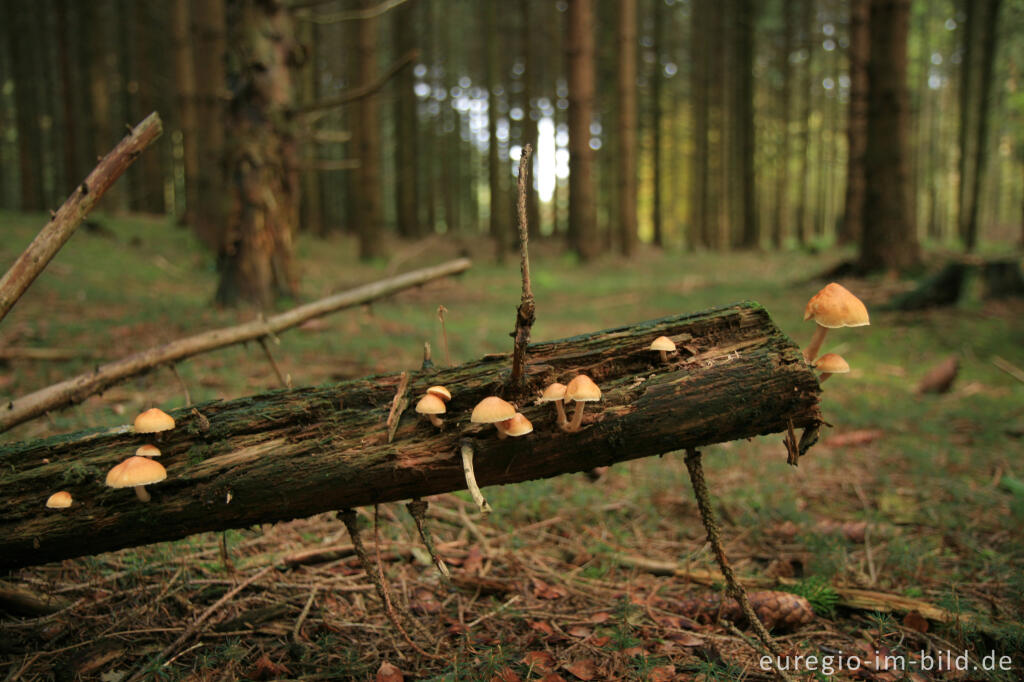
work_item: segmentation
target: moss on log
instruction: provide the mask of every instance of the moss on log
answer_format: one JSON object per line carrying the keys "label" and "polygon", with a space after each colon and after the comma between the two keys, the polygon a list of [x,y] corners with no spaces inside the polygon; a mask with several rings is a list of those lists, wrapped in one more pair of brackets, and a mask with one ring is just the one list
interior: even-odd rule
{"label": "moss on log", "polygon": [[[432,384],[445,384],[453,394],[441,431],[408,408],[401,416],[393,442],[388,442],[386,422],[400,379],[399,375],[377,376],[323,386],[274,391],[238,400],[209,402],[174,414],[179,426],[159,440],[168,480],[149,487],[153,501],[141,504],[131,490],[105,488],[105,472],[153,437],[133,433],[130,427],[96,430],[0,447],[0,568],[7,569],[182,537],[194,533],[285,520],[333,510],[465,489],[459,447],[461,438],[473,439],[477,480],[482,486],[505,484],[591,469],[597,466],[694,447],[817,425],[820,421],[818,382],[797,348],[772,322],[763,307],[749,302],[529,346],[525,395],[508,395],[533,422],[535,432],[521,439],[497,439],[494,429],[470,424],[469,415],[476,402],[506,385],[511,356],[495,355],[454,368],[409,373],[408,397],[414,399]],[[533,405],[533,398],[550,381],[566,382],[579,371],[589,374],[603,388],[603,402],[588,405],[584,428],[576,434],[560,431],[552,405]],[[661,334],[673,338],[681,351],[668,365],[646,347]],[[60,488],[72,492],[75,502],[68,510],[46,510],[46,497]]]}

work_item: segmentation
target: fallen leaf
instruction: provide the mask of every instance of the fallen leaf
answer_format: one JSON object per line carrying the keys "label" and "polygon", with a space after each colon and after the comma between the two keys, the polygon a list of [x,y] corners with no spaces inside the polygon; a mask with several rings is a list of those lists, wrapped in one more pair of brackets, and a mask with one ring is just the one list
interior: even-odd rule
{"label": "fallen leaf", "polygon": [[648,672],[647,679],[650,682],[670,682],[676,679],[676,672],[674,664],[668,664],[666,665],[657,667],[652,669]]}
{"label": "fallen leaf", "polygon": [[245,674],[245,679],[260,680],[269,680],[278,679],[290,675],[289,669],[283,664],[274,663],[267,654],[264,654],[255,661],[253,665]]}
{"label": "fallen leaf", "polygon": [[529,667],[543,672],[549,672],[555,669],[557,664],[553,655],[545,651],[532,651],[526,653],[521,661]]}
{"label": "fallen leaf", "polygon": [[591,659],[579,659],[568,664],[563,665],[562,667],[580,680],[589,681],[595,679],[597,673],[595,662]]}
{"label": "fallen leaf", "polygon": [[667,634],[666,638],[684,647],[697,647],[701,646],[706,642],[702,638],[687,632],[675,632]]}
{"label": "fallen leaf", "polygon": [[914,610],[907,613],[903,620],[903,626],[921,633],[927,633],[929,629],[929,621],[921,615],[918,611]]}
{"label": "fallen leaf", "polygon": [[425,614],[439,613],[442,608],[434,593],[430,590],[425,588],[420,588],[415,591],[413,598],[410,602],[410,609],[415,612]]}
{"label": "fallen leaf", "polygon": [[948,392],[955,380],[959,369],[959,361],[957,356],[953,355],[948,357],[928,371],[918,384],[917,389],[917,394],[934,393],[944,393]]}
{"label": "fallen leaf", "polygon": [[565,678],[558,674],[553,672],[550,672],[543,677],[537,682],[566,682]]}
{"label": "fallen leaf", "polygon": [[538,578],[534,577],[532,581],[534,585],[533,592],[534,596],[540,599],[554,600],[568,596],[568,592],[563,586],[557,585],[551,585]]}
{"label": "fallen leaf", "polygon": [[621,652],[624,656],[631,657],[635,657],[643,655],[645,653],[642,646],[637,645],[622,649]]}
{"label": "fallen leaf", "polygon": [[554,634],[554,630],[552,626],[548,623],[543,621],[534,621],[529,624],[531,628],[538,631],[550,636]]}
{"label": "fallen leaf", "polygon": [[376,675],[376,682],[404,682],[404,677],[399,668],[385,660],[379,668]]}
{"label": "fallen leaf", "polygon": [[495,675],[491,677],[489,682],[522,682],[521,677],[510,667],[506,666],[496,673]]}
{"label": "fallen leaf", "polygon": [[590,643],[594,646],[600,648],[605,647],[610,641],[610,636],[599,636],[592,639]]}
{"label": "fallen leaf", "polygon": [[592,633],[592,629],[588,627],[581,625],[575,625],[570,627],[567,631],[570,635],[575,637],[584,638],[589,637]]}
{"label": "fallen leaf", "polygon": [[874,429],[848,431],[830,436],[823,441],[824,446],[832,448],[858,446],[864,446],[882,438],[885,434],[882,430]]}
{"label": "fallen leaf", "polygon": [[611,617],[611,614],[607,612],[599,612],[592,615],[588,620],[588,622],[597,624],[605,622]]}

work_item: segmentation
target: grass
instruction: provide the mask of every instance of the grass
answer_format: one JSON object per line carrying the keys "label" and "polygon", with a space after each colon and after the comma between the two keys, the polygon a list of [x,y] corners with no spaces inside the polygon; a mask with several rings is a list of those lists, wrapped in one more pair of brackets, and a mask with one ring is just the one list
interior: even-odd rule
{"label": "grass", "polygon": [[[778,436],[710,448],[704,461],[730,555],[741,575],[794,578],[819,612],[819,622],[783,641],[799,650],[901,644],[904,650],[964,648],[979,659],[990,651],[1014,657],[1013,673],[994,672],[991,679],[1014,679],[1024,672],[1024,553],[1023,386],[991,363],[995,355],[1024,368],[1024,304],[970,300],[955,308],[903,315],[876,309],[902,283],[880,280],[844,282],[874,307],[871,327],[831,333],[825,346],[847,357],[854,372],[826,383],[821,407],[832,427],[797,470],[787,466]],[[346,562],[302,569],[238,596],[214,622],[275,601],[290,605],[288,617],[260,625],[245,636],[204,635],[201,647],[152,672],[155,679],[239,677],[298,676],[330,671],[340,679],[370,679],[385,659],[420,679],[540,679],[541,673],[522,662],[526,652],[550,651],[560,666],[579,656],[596,660],[600,679],[660,679],[667,665],[683,676],[719,680],[759,674],[756,653],[722,627],[699,628],[702,646],[677,645],[678,625],[664,625],[676,600],[706,589],[622,568],[614,557],[628,554],[711,567],[682,458],[671,454],[615,466],[596,484],[574,475],[487,490],[496,513],[485,522],[431,518],[438,541],[455,543],[450,554],[454,570],[507,581],[514,589],[494,596],[446,591],[422,563],[388,561],[384,567],[403,604],[456,654],[446,663],[411,657],[391,633],[371,592],[322,590],[296,643],[290,632],[313,583],[358,588],[366,579]],[[100,216],[101,230],[79,230],[0,326],[0,345],[71,348],[83,356],[64,362],[9,361],[0,371],[0,396],[8,400],[137,350],[247,318],[251,313],[211,308],[216,276],[213,259],[189,234],[166,219]],[[0,624],[0,664],[28,679],[80,673],[92,652],[115,641],[130,663],[99,664],[95,673],[141,666],[227,589],[232,578],[220,561],[217,534],[16,572],[13,579],[88,601],[51,621]],[[296,386],[419,366],[423,340],[432,342],[435,362],[444,361],[436,306],[444,304],[453,363],[508,350],[519,292],[518,259],[490,262],[491,245],[456,239],[395,246],[404,270],[445,260],[465,248],[478,255],[470,272],[284,333],[273,352]],[[803,305],[820,285],[806,280],[836,259],[804,254],[641,254],[633,264],[611,258],[579,266],[542,241],[531,253],[538,313],[533,339],[545,340],[746,299],[759,300],[794,341],[805,344],[813,330],[801,320]],[[3,435],[8,442],[124,422],[145,406],[181,406],[181,391],[170,371],[160,369]],[[238,397],[277,387],[258,346],[229,348],[191,359],[178,367],[195,401]],[[360,264],[350,238],[299,239],[304,301],[389,275],[388,263]],[[346,538],[334,519],[320,518],[229,532],[227,545],[234,565],[255,571],[272,556]],[[986,633],[962,624],[933,624],[926,634],[904,624],[903,614],[870,615],[833,604],[833,585],[856,586],[915,597],[993,623]],[[45,220],[42,215],[0,213],[0,263],[11,262]],[[912,389],[927,369],[952,353],[960,357],[961,372],[950,394],[918,397]],[[406,512],[390,504],[382,510],[382,540],[407,544],[415,534]],[[821,520],[869,522],[867,542],[815,531]],[[832,436],[879,429],[882,436],[858,446],[835,445]],[[103,621],[102,600],[121,602],[125,610]],[[468,630],[463,627],[517,596],[520,600]],[[435,503],[455,513],[467,498],[456,494]],[[536,578],[565,591],[554,599],[537,585]],[[110,579],[130,591],[120,598],[106,592]],[[472,558],[482,536],[488,545],[481,565]],[[425,592],[436,594],[440,607],[426,606]],[[610,619],[597,625],[587,620],[604,612]],[[89,473],[68,467],[69,480]],[[621,655],[635,645],[643,656]]]}

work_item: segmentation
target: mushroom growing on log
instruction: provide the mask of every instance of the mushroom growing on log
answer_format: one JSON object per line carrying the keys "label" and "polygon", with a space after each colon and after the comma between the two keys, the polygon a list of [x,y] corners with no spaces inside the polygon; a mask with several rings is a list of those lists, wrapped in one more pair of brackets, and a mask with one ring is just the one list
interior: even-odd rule
{"label": "mushroom growing on log", "polygon": [[[522,395],[507,395],[542,432],[531,438],[499,440],[491,431],[469,424],[470,411],[481,399],[502,389],[510,357],[498,354],[446,370],[408,372],[410,392],[417,394],[438,383],[457,388],[447,414],[451,428],[440,431],[418,427],[418,416],[411,410],[401,416],[393,442],[388,443],[386,419],[400,376],[377,376],[321,386],[280,390],[228,401],[215,401],[172,412],[179,425],[161,442],[162,460],[176,474],[161,484],[159,497],[146,505],[103,486],[105,472],[138,445],[138,435],[117,427],[0,446],[0,570],[184,537],[190,534],[293,519],[327,511],[426,496],[465,488],[460,441],[472,440],[477,478],[482,486],[512,483],[588,470],[601,465],[717,443],[819,425],[819,386],[811,367],[758,303],[743,303],[530,345]],[[602,408],[584,430],[567,434],[542,417],[547,406],[529,404],[545,385],[586,372],[602,384]],[[651,376],[649,354],[634,352],[657,335],[688,339],[694,355]],[[76,514],[47,514],[38,491],[66,489],[82,502]]]}

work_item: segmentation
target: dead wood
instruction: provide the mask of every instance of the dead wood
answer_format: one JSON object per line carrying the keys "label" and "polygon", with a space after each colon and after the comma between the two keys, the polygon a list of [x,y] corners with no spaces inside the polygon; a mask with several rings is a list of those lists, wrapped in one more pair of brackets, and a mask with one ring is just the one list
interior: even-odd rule
{"label": "dead wood", "polygon": [[[465,438],[474,442],[477,479],[485,486],[544,478],[656,454],[784,431],[791,420],[797,428],[819,423],[818,382],[796,346],[772,323],[765,309],[754,303],[743,303],[530,346],[525,378],[531,392],[584,371],[600,384],[605,397],[576,434],[559,430],[551,406],[519,405],[536,429],[526,438],[502,440],[468,421],[474,405],[506,384],[509,354],[491,356],[450,369],[409,372],[409,394],[418,395],[434,384],[447,385],[453,395],[442,431],[408,413],[401,415],[393,443],[388,443],[386,421],[401,375],[377,376],[323,386],[280,390],[231,401],[214,401],[174,412],[179,428],[165,433],[161,444],[168,480],[149,487],[153,501],[140,504],[131,492],[104,487],[105,472],[131,453],[146,439],[123,426],[0,447],[0,570],[182,537],[190,534],[309,516],[314,514],[465,489],[458,443]],[[655,364],[646,347],[662,334],[674,339],[689,355],[672,365]],[[58,513],[43,507],[48,494],[59,488],[71,492],[77,504]]]}
{"label": "dead wood", "polygon": [[39,274],[67,241],[102,196],[143,151],[162,134],[162,121],[157,113],[153,112],[140,123],[109,153],[102,159],[82,183],[78,185],[60,208],[53,214],[51,219],[0,280],[0,320],[2,320]]}
{"label": "dead wood", "polygon": [[439,265],[410,272],[326,297],[265,319],[260,318],[239,325],[212,330],[146,350],[99,366],[92,371],[55,384],[9,402],[0,409],[0,433],[54,409],[77,403],[127,378],[144,373],[155,367],[228,346],[266,337],[296,326],[310,319],[353,306],[369,302],[435,279],[463,272],[471,266],[468,259],[457,259]]}

